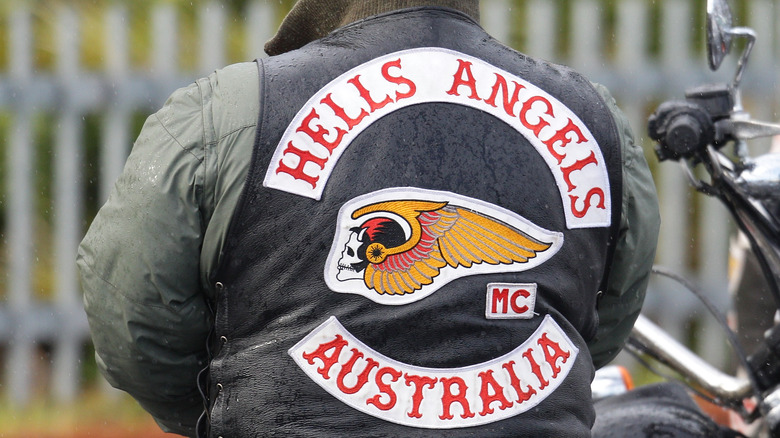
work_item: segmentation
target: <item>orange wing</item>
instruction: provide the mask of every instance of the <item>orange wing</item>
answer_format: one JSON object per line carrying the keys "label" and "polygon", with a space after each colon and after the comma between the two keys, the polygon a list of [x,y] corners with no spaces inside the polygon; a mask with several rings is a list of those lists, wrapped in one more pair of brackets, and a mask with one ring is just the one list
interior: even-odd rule
{"label": "orange wing", "polygon": [[541,242],[522,232],[487,216],[460,207],[438,204],[436,210],[418,212],[414,219],[418,221],[420,233],[418,242],[410,249],[399,253],[387,255],[381,263],[370,263],[365,271],[364,278],[366,285],[381,294],[403,294],[412,293],[431,283],[443,267],[448,266],[455,268],[459,266],[470,267],[474,264],[486,263],[494,265],[502,264],[523,263],[550,247],[551,243]]}

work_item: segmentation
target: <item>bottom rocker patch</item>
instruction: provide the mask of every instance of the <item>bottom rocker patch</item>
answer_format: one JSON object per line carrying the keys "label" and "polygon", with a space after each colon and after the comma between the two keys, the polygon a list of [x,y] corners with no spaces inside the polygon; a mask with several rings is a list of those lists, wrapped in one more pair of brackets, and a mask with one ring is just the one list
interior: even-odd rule
{"label": "bottom rocker patch", "polygon": [[387,421],[413,427],[441,429],[467,427],[489,423],[518,415],[536,406],[556,390],[573,366],[578,350],[554,320],[548,314],[539,327],[529,339],[509,353],[494,360],[461,368],[426,368],[405,364],[382,355],[368,347],[345,329],[335,317],[331,317],[288,351],[298,365],[309,377],[339,400],[360,411]]}

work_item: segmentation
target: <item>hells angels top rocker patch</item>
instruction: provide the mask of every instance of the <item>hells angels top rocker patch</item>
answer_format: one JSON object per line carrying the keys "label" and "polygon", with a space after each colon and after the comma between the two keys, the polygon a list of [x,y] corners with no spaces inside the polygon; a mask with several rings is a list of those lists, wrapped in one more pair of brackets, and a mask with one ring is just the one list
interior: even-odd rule
{"label": "hells angels top rocker patch", "polygon": [[381,304],[392,305],[407,304],[425,298],[450,281],[461,277],[479,274],[523,271],[542,264],[558,251],[563,242],[563,234],[538,227],[515,213],[492,204],[452,193],[414,188],[390,188],[367,194],[351,200],[340,209],[335,237],[325,267],[325,281],[332,291],[359,294]]}
{"label": "hells angels top rocker patch", "polygon": [[413,105],[436,102],[464,105],[490,114],[512,127],[527,139],[544,160],[555,179],[561,197],[568,229],[610,226],[611,219],[610,188],[605,160],[593,135],[575,113],[550,94],[531,83],[484,61],[455,51],[439,48],[419,48],[392,53],[359,65],[336,78],[312,96],[287,127],[273,155],[263,183],[267,187],[319,200],[336,163],[354,138],[379,119],[397,110]]}
{"label": "hells angels top rocker patch", "polygon": [[539,327],[524,343],[505,355],[490,361],[461,368],[424,368],[403,363],[384,356],[365,345],[345,329],[333,316],[292,348],[288,352],[304,372],[314,381],[334,396],[355,409],[385,420],[413,427],[445,429],[480,425],[511,417],[527,411],[537,405],[558,388],[572,369],[579,350],[548,314]]}

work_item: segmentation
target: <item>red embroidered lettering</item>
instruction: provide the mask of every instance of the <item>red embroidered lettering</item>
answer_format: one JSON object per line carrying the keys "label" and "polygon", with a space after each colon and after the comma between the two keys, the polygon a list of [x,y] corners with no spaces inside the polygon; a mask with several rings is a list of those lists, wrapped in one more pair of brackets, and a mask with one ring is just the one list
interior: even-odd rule
{"label": "red embroidered lettering", "polygon": [[569,193],[577,187],[571,182],[570,178],[570,174],[574,171],[580,170],[589,164],[594,164],[598,165],[598,162],[596,158],[595,153],[591,151],[590,155],[586,158],[576,162],[570,166],[562,168],[563,177],[568,187]]}
{"label": "red embroidered lettering", "polygon": [[296,132],[301,132],[307,134],[312,140],[326,148],[331,153],[340,143],[347,131],[340,128],[335,128],[336,134],[336,139],[332,142],[325,140],[325,136],[331,133],[321,125],[316,125],[316,129],[312,129],[310,125],[312,120],[319,117],[315,109],[313,109],[304,119],[301,124],[296,130]]}
{"label": "red embroidered lettering", "polygon": [[528,384],[525,389],[522,388],[521,383],[519,378],[516,374],[513,367],[515,363],[514,361],[510,361],[502,365],[502,366],[507,372],[510,378],[510,384],[515,390],[518,396],[517,403],[522,403],[530,399],[537,392]]}
{"label": "red embroidered lettering", "polygon": [[293,154],[299,157],[299,164],[294,168],[287,166],[281,159],[279,162],[279,166],[276,171],[276,173],[286,173],[290,175],[294,178],[309,183],[312,187],[316,187],[316,184],[319,179],[319,176],[315,177],[308,175],[303,171],[305,164],[310,162],[316,164],[323,170],[327,159],[318,157],[309,152],[299,149],[293,145],[291,140],[284,152],[285,155],[289,153]]}
{"label": "red embroidered lettering", "polygon": [[[567,377],[577,364],[578,350],[550,315],[545,315],[538,328],[523,343],[501,358],[462,367],[439,368],[423,368],[388,358],[364,345],[341,325],[335,317],[331,317],[294,346],[288,352],[308,378],[345,404],[366,414],[395,423],[416,428],[462,428],[487,424],[507,419],[529,411],[549,397],[562,385],[566,384]],[[537,285],[492,283],[487,290],[508,288],[510,297],[516,290],[530,291],[529,301],[534,301]]]}
{"label": "red embroidered lettering", "polygon": [[527,305],[519,306],[517,302],[519,298],[527,298],[530,296],[530,292],[524,289],[520,289],[515,291],[512,296],[510,302],[513,311],[519,314],[526,313],[529,309]]}
{"label": "red embroidered lettering", "polygon": [[347,125],[349,130],[361,122],[369,114],[366,110],[361,108],[361,112],[358,117],[353,119],[347,115],[345,109],[335,103],[332,99],[332,93],[328,93],[325,97],[320,102],[330,107],[338,117],[342,119]]}
{"label": "red embroidered lettering", "polygon": [[532,372],[537,378],[540,384],[539,389],[541,390],[548,386],[549,382],[543,377],[542,372],[540,367],[533,356],[533,351],[529,347],[529,349],[522,354],[522,355],[528,362]]}
{"label": "red embroidered lettering", "polygon": [[405,374],[404,376],[406,385],[411,387],[413,383],[415,387],[415,391],[412,397],[413,406],[411,412],[406,415],[412,418],[421,418],[422,416],[419,409],[423,399],[423,390],[426,385],[431,389],[438,380],[435,378]]}
{"label": "red embroidered lettering", "polygon": [[503,387],[497,382],[493,376],[493,370],[487,370],[478,374],[481,380],[480,398],[482,399],[483,408],[479,415],[483,416],[494,413],[494,411],[490,406],[490,404],[497,401],[501,403],[499,407],[502,411],[503,410],[512,406],[512,403],[506,399],[503,393]]}
{"label": "red embroidered lettering", "polygon": [[556,363],[559,358],[563,361],[560,363],[565,363],[570,356],[570,352],[563,351],[559,344],[549,339],[547,333],[545,333],[539,338],[538,343],[541,346],[544,353],[545,359],[552,368],[553,372],[552,377],[556,378],[561,369]]}
{"label": "red embroidered lettering", "polygon": [[533,96],[524,103],[519,114],[519,118],[522,124],[528,129],[532,130],[535,136],[538,137],[541,130],[545,127],[551,124],[540,116],[539,121],[535,124],[529,123],[527,114],[536,102],[541,102],[547,107],[547,111],[544,114],[554,117],[553,109],[551,103],[545,98],[541,96]]}
{"label": "red embroidered lettering", "polygon": [[494,288],[493,291],[492,311],[494,314],[497,313],[497,308],[499,303],[503,303],[503,305],[501,313],[506,314],[508,309],[508,296],[509,290],[505,288],[503,289]]}
{"label": "red embroidered lettering", "polygon": [[337,377],[337,386],[344,394],[353,394],[359,391],[367,381],[370,372],[380,364],[369,357],[366,360],[366,366],[365,368],[358,377],[356,384],[352,387],[347,387],[344,383],[344,379],[348,374],[352,372],[353,367],[358,358],[362,358],[364,355],[355,348],[353,348],[351,357],[346,364],[343,365]]}
{"label": "red embroidered lettering", "polygon": [[389,82],[399,85],[406,85],[409,89],[407,92],[403,93],[397,90],[395,100],[397,101],[414,96],[417,90],[416,85],[414,82],[402,76],[391,76],[388,70],[392,67],[400,69],[401,67],[401,60],[399,59],[385,63],[382,67],[382,76]]}
{"label": "red embroidered lettering", "polygon": [[397,401],[397,395],[390,385],[386,383],[382,380],[385,375],[391,375],[391,382],[396,382],[401,377],[402,373],[399,371],[389,367],[383,367],[377,371],[375,378],[375,382],[380,392],[388,395],[389,399],[388,403],[381,403],[379,393],[366,401],[366,404],[371,404],[377,407],[378,409],[386,411],[392,409],[395,405]]}
{"label": "red embroidered lettering", "polygon": [[499,74],[495,72],[496,81],[492,89],[492,95],[484,102],[494,107],[498,107],[495,102],[500,89],[503,91],[503,104],[506,114],[510,116],[514,116],[514,107],[519,100],[518,95],[520,90],[526,88],[513,80],[514,90],[511,98],[509,98],[509,89],[505,78]]}
{"label": "red embroidered lettering", "polygon": [[[329,369],[337,362],[343,347],[347,345],[347,341],[340,335],[336,334],[334,340],[319,345],[316,350],[310,353],[303,353],[302,357],[307,360],[310,365],[314,365],[314,359],[320,359],[324,365],[316,371],[325,379],[329,379]],[[333,353],[329,355],[325,354],[332,349]]]}
{"label": "red embroidered lettering", "polygon": [[[559,165],[565,157],[565,154],[560,154],[554,150],[556,146],[560,148],[566,147],[570,143],[575,140],[577,144],[586,141],[578,126],[574,123],[572,119],[569,119],[568,124],[554,134],[551,138],[543,142],[547,147],[549,152],[558,160]],[[575,134],[575,138],[571,138],[566,135],[570,133]]]}
{"label": "red embroidered lettering", "polygon": [[377,110],[382,108],[388,104],[394,102],[390,96],[386,96],[382,102],[377,102],[373,100],[371,96],[369,91],[360,83],[360,75],[358,75],[346,82],[351,83],[358,91],[360,95],[369,105],[370,109],[372,113]]}
{"label": "red embroidered lettering", "polygon": [[[471,70],[472,63],[458,58],[459,67],[453,78],[453,84],[451,88],[446,94],[459,96],[458,89],[461,86],[466,86],[470,88],[471,92],[469,98],[477,100],[481,100],[476,89],[476,81]],[[464,81],[464,73],[466,77]]]}
{"label": "red embroidered lettering", "polygon": [[578,197],[576,196],[570,195],[571,204],[571,208],[573,213],[575,217],[580,218],[584,217],[587,213],[589,209],[592,205],[591,201],[592,197],[597,196],[601,199],[595,207],[601,209],[605,209],[605,196],[603,190],[599,188],[593,188],[587,193],[583,209],[577,209],[576,204]]}
{"label": "red embroidered lettering", "polygon": [[[443,414],[439,418],[443,420],[449,420],[453,418],[453,416],[450,411],[451,405],[456,402],[461,404],[463,411],[461,418],[465,419],[474,417],[475,414],[470,410],[468,401],[466,398],[467,386],[463,379],[459,377],[453,377],[449,378],[443,377],[439,380],[443,384],[444,392],[442,398]],[[460,388],[459,394],[453,394],[451,388],[456,385]]]}

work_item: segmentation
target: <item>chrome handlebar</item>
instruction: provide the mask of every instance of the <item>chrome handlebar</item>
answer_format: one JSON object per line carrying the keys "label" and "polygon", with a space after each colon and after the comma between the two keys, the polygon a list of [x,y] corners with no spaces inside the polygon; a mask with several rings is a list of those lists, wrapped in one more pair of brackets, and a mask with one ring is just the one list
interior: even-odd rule
{"label": "chrome handlebar", "polygon": [[627,348],[637,354],[647,353],[660,362],[681,375],[694,385],[698,386],[724,404],[735,407],[740,406],[743,400],[753,395],[753,389],[749,380],[734,377],[721,371],[708,363],[668,334],[644,316],[640,315],[633,327]]}

